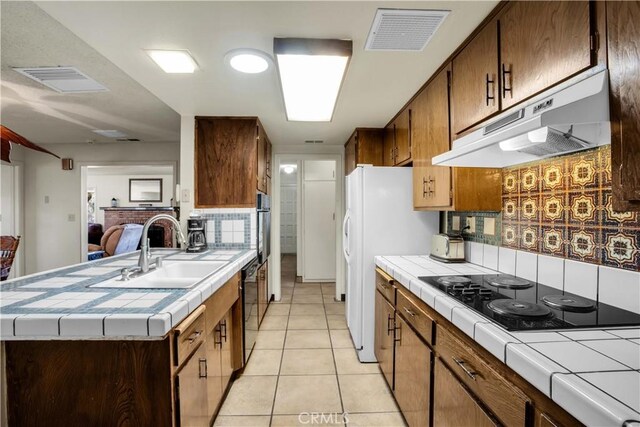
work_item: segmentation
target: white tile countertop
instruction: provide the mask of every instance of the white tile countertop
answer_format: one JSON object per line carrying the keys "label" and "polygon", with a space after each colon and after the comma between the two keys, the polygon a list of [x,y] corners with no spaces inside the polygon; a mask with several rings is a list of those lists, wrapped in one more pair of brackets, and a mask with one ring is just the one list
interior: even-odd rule
{"label": "white tile countertop", "polygon": [[378,266],[495,356],[584,424],[598,426],[622,425],[629,421],[640,422],[640,327],[621,329],[594,329],[574,331],[509,332],[479,313],[468,308],[443,292],[419,280],[418,276],[432,276],[452,274],[495,274],[494,270],[470,263],[446,264],[434,261],[427,256],[378,256],[375,260]]}
{"label": "white tile countertop", "polygon": [[153,249],[153,256],[160,256],[167,261],[221,261],[226,263],[212,275],[191,289],[133,289],[92,287],[97,284],[118,276],[122,268],[136,266],[139,252],[129,253],[23,277],[4,282],[0,290],[0,340],[48,340],[113,339],[160,339],[217,290],[256,256],[255,250],[210,250],[200,253],[187,253],[174,249]]}

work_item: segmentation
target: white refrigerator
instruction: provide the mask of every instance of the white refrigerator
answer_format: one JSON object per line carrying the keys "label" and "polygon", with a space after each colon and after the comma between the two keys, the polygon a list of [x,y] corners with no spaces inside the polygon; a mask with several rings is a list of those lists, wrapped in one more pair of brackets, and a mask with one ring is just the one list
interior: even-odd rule
{"label": "white refrigerator", "polygon": [[347,268],[346,293],[346,314],[348,327],[361,362],[375,362],[374,348],[375,308],[375,266],[374,257],[380,255],[415,255],[428,253],[431,242],[431,235],[439,233],[439,212],[414,212],[412,196],[412,167],[378,167],[366,166],[357,166],[354,171],[346,177],[346,210],[343,226],[343,250]]}

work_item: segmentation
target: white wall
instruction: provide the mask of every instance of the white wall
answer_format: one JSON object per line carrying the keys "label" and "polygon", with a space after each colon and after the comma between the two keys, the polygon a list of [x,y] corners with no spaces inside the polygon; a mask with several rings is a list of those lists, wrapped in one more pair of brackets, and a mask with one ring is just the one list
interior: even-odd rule
{"label": "white wall", "polygon": [[96,165],[115,163],[123,164],[130,163],[134,164],[168,162],[179,162],[180,150],[178,143],[159,143],[130,142],[106,144],[49,144],[44,147],[64,158],[73,158],[75,163],[74,171],[62,171],[60,160],[49,155],[31,150],[25,153],[25,171],[24,175],[25,195],[25,265],[28,274],[81,262],[81,211],[86,207],[86,196],[81,194],[81,164]]}
{"label": "white wall", "polygon": [[[119,202],[118,206],[123,207],[135,207],[139,206],[140,202],[129,202],[129,179],[141,179],[158,178],[162,179],[162,202],[150,203],[154,206],[169,206],[175,190],[174,178],[172,174],[162,174],[146,175],[135,174],[135,168],[131,167],[131,173],[117,174],[95,174],[89,169],[87,175],[87,188],[95,188],[96,192],[97,205],[96,218],[97,223],[104,224],[104,212],[101,208],[110,206],[111,199],[115,197]],[[157,169],[166,170],[164,166]]]}

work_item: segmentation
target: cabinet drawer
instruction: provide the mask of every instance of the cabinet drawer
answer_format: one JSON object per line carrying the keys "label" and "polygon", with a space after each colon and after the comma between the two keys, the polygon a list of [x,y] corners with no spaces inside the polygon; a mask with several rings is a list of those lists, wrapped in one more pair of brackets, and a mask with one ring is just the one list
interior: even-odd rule
{"label": "cabinet drawer", "polygon": [[379,268],[376,268],[376,287],[379,292],[393,305],[395,305],[396,299],[396,288],[394,284],[394,279],[385,272]]}
{"label": "cabinet drawer", "polygon": [[494,370],[475,353],[472,348],[462,342],[442,327],[437,327],[436,348],[440,358],[444,361],[468,388],[488,407],[504,425],[525,425],[526,411],[528,400],[525,395]]}
{"label": "cabinet drawer", "polygon": [[175,328],[174,341],[175,365],[180,366],[198,347],[203,342],[205,335],[205,306],[201,305],[181,323]]}
{"label": "cabinet drawer", "polygon": [[396,311],[400,315],[416,330],[427,343],[433,344],[434,320],[407,295],[407,291],[399,289],[398,288],[397,295]]}

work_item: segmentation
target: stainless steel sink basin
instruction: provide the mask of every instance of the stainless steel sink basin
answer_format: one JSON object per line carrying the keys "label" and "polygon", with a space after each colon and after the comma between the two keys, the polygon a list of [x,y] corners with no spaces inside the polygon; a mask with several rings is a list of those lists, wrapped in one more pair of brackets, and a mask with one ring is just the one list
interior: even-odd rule
{"label": "stainless steel sink basin", "polygon": [[221,268],[228,264],[223,261],[168,261],[163,264],[163,267],[125,281],[118,277],[99,283],[88,286],[94,288],[117,288],[148,289],[187,289],[193,287],[212,275]]}

